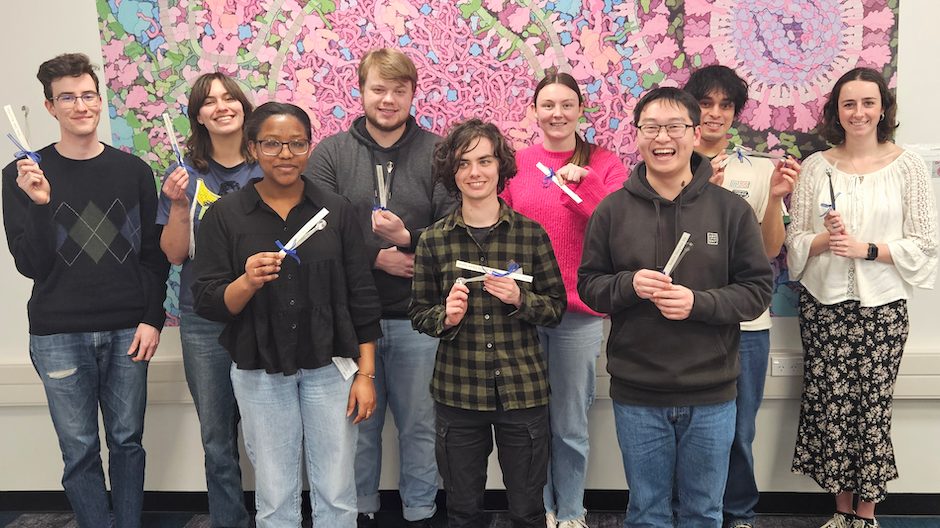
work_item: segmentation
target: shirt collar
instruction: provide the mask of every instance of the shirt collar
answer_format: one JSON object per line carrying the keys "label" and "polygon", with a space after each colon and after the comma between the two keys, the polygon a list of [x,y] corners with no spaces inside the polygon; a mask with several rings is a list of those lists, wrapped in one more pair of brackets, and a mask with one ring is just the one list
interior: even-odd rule
{"label": "shirt collar", "polygon": [[[454,211],[445,221],[443,227],[444,231],[450,231],[459,226],[464,229],[468,227],[462,216],[462,208],[459,201]],[[500,224],[505,223],[512,229],[515,219],[516,212],[508,206],[500,196],[499,200],[500,206],[498,219],[493,227],[499,226]]]}
{"label": "shirt collar", "polygon": [[[257,208],[260,208],[263,201],[255,187],[263,178],[252,178],[244,188],[240,195],[242,206],[245,214],[248,215]],[[303,193],[304,199],[309,201],[315,206],[324,203],[323,196],[323,191],[311,182],[307,177],[302,175],[302,179],[304,183],[304,189]]]}

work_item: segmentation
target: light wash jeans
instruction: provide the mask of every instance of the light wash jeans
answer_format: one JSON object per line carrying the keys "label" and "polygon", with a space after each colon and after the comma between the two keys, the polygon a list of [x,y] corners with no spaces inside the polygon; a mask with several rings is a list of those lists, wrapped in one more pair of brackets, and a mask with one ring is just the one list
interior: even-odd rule
{"label": "light wash jeans", "polygon": [[219,343],[219,337],[226,324],[205,319],[188,310],[183,310],[179,318],[184,368],[187,382],[199,417],[201,438],[205,456],[205,466],[210,516],[210,526],[215,527],[248,528],[250,521],[245,505],[239,462],[238,437],[239,414],[230,379],[231,356]]}
{"label": "light wash jeans", "polygon": [[[143,432],[148,362],[135,362],[126,354],[134,339],[136,328],[108,331],[44,335],[30,335],[30,354],[32,362],[43,383],[53,423],[65,464],[62,483],[81,528],[98,528],[112,526],[119,528],[135,528],[140,526],[143,497],[145,454],[141,441]],[[98,425],[98,409],[100,405],[109,453],[109,473],[114,511],[111,517],[101,458]]]}
{"label": "light wash jeans", "polygon": [[759,491],[755,482],[752,448],[756,430],[756,416],[762,401],[769,358],[770,342],[769,330],[741,331],[740,350],[741,373],[737,380],[736,419],[735,433],[731,451],[727,482],[724,495],[723,512],[725,527],[734,526],[741,523],[755,524],[756,515],[753,509],[759,500]]}
{"label": "light wash jeans", "polygon": [[[614,417],[626,478],[630,493],[624,528],[720,528],[722,524],[722,497],[726,482],[728,462],[733,439],[736,410],[734,400],[720,404],[685,407],[650,407],[613,403]],[[674,484],[678,492],[678,513],[674,523],[672,503]]]}
{"label": "light wash jeans", "polygon": [[538,327],[539,338],[547,359],[551,398],[549,405],[551,433],[551,456],[548,468],[548,481],[543,491],[545,511],[555,513],[558,522],[579,519],[587,513],[583,506],[584,488],[590,447],[588,433],[588,411],[595,399],[596,362],[600,354],[603,337],[603,321],[601,317],[585,314],[569,312],[565,314],[561,323],[555,328]]}
{"label": "light wash jeans", "polygon": [[379,486],[382,463],[382,432],[386,417],[386,410],[390,409],[399,434],[400,471],[398,488],[403,504],[403,518],[415,522],[435,515],[438,486],[438,475],[435,457],[435,422],[433,401],[429,389],[439,340],[413,330],[408,319],[381,319],[382,337],[376,341],[375,364],[376,411],[370,419],[359,423],[359,437],[355,464],[358,512],[375,514],[380,508]]}
{"label": "light wash jeans", "polygon": [[241,413],[246,450],[255,470],[256,488],[256,527],[261,528],[301,527],[302,468],[305,460],[310,491],[314,527],[355,528],[357,515],[353,468],[357,429],[353,424],[353,417],[345,417],[348,399],[353,379],[344,380],[333,364],[313,370],[301,370],[293,375],[269,374],[262,370],[239,370],[232,364],[231,373],[232,384]]}

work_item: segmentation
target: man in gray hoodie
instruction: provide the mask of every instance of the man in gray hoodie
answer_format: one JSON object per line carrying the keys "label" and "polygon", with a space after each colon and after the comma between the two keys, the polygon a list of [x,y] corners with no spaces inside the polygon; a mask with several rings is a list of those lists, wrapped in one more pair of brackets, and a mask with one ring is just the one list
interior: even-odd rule
{"label": "man in gray hoodie", "polygon": [[369,51],[359,63],[358,77],[364,112],[347,131],[323,139],[311,154],[305,173],[314,183],[348,198],[357,210],[372,261],[373,273],[383,307],[382,336],[376,343],[376,371],[363,374],[375,376],[377,409],[371,419],[361,422],[355,467],[360,527],[376,526],[374,514],[380,507],[379,488],[382,449],[381,442],[386,410],[390,407],[399,433],[400,472],[399,487],[405,520],[415,526],[429,526],[436,511],[437,475],[433,405],[429,390],[438,340],[412,330],[407,311],[411,297],[415,247],[424,228],[453,211],[455,202],[431,175],[432,154],[441,137],[421,128],[410,114],[417,81],[417,71],[412,61],[401,51],[381,48]]}

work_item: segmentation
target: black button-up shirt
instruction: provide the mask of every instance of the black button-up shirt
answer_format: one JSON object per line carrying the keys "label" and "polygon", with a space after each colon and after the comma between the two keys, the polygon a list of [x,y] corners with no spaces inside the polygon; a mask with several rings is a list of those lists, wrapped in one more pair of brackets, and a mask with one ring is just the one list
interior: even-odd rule
{"label": "black button-up shirt", "polygon": [[[333,357],[359,358],[358,344],[376,340],[382,335],[379,322],[381,311],[360,226],[353,209],[345,198],[315,186],[305,178],[304,196],[284,220],[262,200],[254,186],[261,179],[253,179],[240,191],[223,197],[209,209],[198,230],[193,285],[194,309],[201,317],[229,323],[218,340],[228,350],[239,369],[263,369],[269,373],[293,374],[299,369],[313,369],[328,365]],[[323,207],[329,210],[326,228],[314,234],[296,249],[300,264],[289,256],[283,258],[278,278],[259,289],[239,315],[231,315],[223,300],[226,287],[244,273],[247,258],[262,251],[278,251],[277,241],[285,243]]]}

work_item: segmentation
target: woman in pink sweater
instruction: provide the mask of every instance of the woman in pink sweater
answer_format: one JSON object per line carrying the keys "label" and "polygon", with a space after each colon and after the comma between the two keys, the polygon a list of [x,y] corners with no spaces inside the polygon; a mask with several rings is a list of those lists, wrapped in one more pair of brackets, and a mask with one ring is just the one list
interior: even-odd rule
{"label": "woman in pink sweater", "polygon": [[[580,299],[577,292],[577,270],[581,260],[585,227],[595,207],[609,193],[621,187],[627,176],[624,166],[614,153],[585,142],[578,132],[578,123],[583,114],[583,97],[574,78],[565,72],[546,76],[537,86],[531,108],[544,134],[544,143],[516,151],[518,172],[501,195],[512,208],[542,224],[549,236],[559,263],[568,298],[567,311],[561,324],[555,329],[539,328],[539,335],[548,363],[552,397],[549,405],[552,437],[552,453],[544,495],[548,526],[568,528],[585,527],[583,497],[589,448],[587,412],[595,398],[595,366],[603,336],[602,317],[588,308]],[[548,167],[583,200],[579,205],[546,177],[535,165],[539,162]]]}

